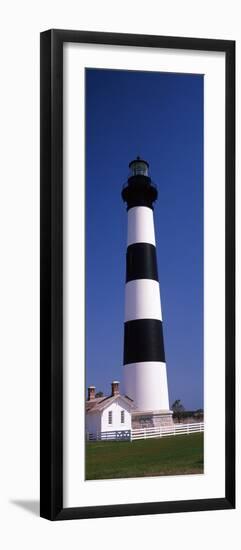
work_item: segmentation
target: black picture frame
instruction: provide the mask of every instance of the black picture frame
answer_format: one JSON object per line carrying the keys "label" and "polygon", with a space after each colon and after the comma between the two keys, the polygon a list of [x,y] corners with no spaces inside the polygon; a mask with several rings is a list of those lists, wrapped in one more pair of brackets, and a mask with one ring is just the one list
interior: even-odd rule
{"label": "black picture frame", "polygon": [[[54,520],[168,513],[209,510],[230,509],[235,507],[235,42],[226,40],[109,33],[63,30],[49,30],[42,33],[40,38],[41,50],[40,70],[41,78],[40,94],[41,112],[41,217],[41,314],[40,327],[41,347],[40,400],[41,411],[40,434],[40,517]],[[225,498],[217,498],[163,502],[157,502],[65,508],[63,506],[63,304],[63,110],[63,46],[65,42],[192,50],[199,50],[213,52],[225,52],[226,64],[226,107],[225,152],[226,156],[225,225],[225,286],[226,313],[225,324],[226,347],[225,356]]]}

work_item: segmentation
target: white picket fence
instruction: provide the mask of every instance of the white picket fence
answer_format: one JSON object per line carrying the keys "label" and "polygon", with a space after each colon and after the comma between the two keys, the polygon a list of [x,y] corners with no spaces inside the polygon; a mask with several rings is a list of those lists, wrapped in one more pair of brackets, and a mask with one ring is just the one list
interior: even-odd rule
{"label": "white picket fence", "polygon": [[88,432],[86,433],[86,437],[88,441],[100,441],[98,440],[104,441],[109,440],[116,441],[120,440],[125,441],[130,441],[131,439],[131,430],[114,430],[112,431],[104,431],[93,434]]}
{"label": "white picket fence", "polygon": [[179,424],[175,424],[167,426],[163,426],[146,428],[131,429],[131,440],[143,439],[152,438],[158,438],[168,436],[187,434],[195,433],[204,431],[204,424],[202,421],[201,423]]}
{"label": "white picket fence", "polygon": [[204,424],[202,421],[201,423],[179,424],[175,424],[167,426],[151,427],[116,431],[100,432],[96,434],[89,433],[85,434],[88,441],[94,441],[99,440],[103,441],[108,440],[119,440],[132,441],[141,439],[154,438],[158,438],[168,436],[172,436],[186,434],[190,434],[204,431]]}

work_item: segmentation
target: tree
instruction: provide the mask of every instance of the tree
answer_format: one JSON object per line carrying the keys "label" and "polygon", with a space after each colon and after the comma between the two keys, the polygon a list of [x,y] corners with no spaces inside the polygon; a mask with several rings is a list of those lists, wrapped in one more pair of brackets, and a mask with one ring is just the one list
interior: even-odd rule
{"label": "tree", "polygon": [[176,399],[172,405],[171,409],[173,410],[175,418],[176,416],[176,419],[177,417],[179,424],[185,410],[184,406],[182,404],[180,399],[177,399],[177,401]]}
{"label": "tree", "polygon": [[96,398],[103,397],[103,392],[102,391],[98,391],[95,395]]}

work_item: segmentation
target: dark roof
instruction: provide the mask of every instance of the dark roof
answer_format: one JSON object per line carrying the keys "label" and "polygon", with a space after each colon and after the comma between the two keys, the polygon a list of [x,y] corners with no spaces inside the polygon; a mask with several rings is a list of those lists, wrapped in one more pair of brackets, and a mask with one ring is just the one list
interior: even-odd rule
{"label": "dark roof", "polygon": [[149,169],[149,163],[145,160],[139,156],[137,156],[135,160],[134,158],[129,164],[129,168],[130,168],[132,164],[138,162],[142,162],[146,164]]}
{"label": "dark roof", "polygon": [[121,395],[122,394],[118,394],[114,396],[104,396],[86,401],[86,412],[90,413],[104,410],[108,405],[115,401],[119,398],[126,403],[126,405],[130,408],[134,408],[134,403],[132,399],[127,396]]}
{"label": "dark roof", "polygon": [[86,401],[86,412],[88,412],[90,410],[99,403],[105,399],[107,398],[103,396],[101,397],[89,400]]}

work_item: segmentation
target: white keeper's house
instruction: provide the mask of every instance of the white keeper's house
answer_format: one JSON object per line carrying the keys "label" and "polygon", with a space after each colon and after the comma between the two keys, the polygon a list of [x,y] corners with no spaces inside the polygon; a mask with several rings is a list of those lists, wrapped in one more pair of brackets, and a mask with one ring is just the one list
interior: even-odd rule
{"label": "white keeper's house", "polygon": [[120,439],[129,439],[132,421],[131,418],[131,413],[134,406],[133,400],[126,396],[119,394],[119,381],[113,381],[111,384],[111,393],[109,396],[95,397],[95,386],[89,386],[88,391],[88,398],[86,402],[86,433],[88,439],[97,439],[99,434],[102,434],[102,439],[111,437],[111,432],[115,431],[115,438],[119,436]]}

